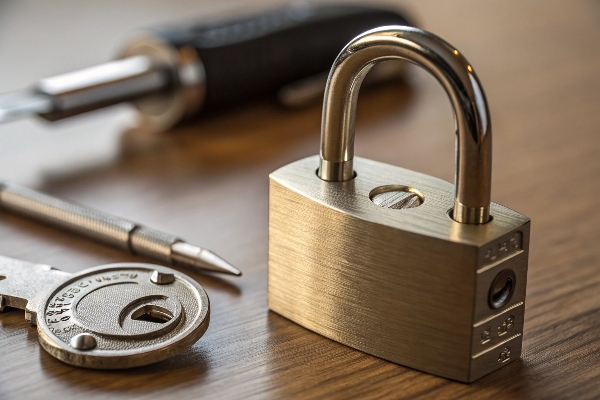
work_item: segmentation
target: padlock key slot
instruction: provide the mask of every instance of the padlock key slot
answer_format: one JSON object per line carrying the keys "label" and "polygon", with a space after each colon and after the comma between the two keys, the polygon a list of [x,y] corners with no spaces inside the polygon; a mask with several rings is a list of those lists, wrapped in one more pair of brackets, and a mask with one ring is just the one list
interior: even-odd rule
{"label": "padlock key slot", "polygon": [[493,281],[489,293],[489,304],[491,308],[496,309],[500,308],[507,304],[510,300],[514,291],[516,283],[516,278],[514,272],[507,269],[500,272]]}

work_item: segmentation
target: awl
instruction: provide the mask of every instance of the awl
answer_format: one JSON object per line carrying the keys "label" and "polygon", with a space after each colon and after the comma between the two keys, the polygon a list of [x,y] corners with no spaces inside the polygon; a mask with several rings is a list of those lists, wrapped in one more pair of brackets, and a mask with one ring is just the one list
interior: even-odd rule
{"label": "awl", "polygon": [[181,266],[198,272],[207,271],[241,276],[242,272],[211,251],[189,243],[177,237],[133,222],[128,220],[64,200],[14,184],[0,181],[0,210],[9,211],[46,224],[66,230],[71,232],[131,253],[174,265]]}

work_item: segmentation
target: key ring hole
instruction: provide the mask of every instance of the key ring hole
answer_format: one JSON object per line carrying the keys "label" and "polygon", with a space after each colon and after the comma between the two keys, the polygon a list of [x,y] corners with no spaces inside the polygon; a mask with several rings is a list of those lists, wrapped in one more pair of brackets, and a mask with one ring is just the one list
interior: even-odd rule
{"label": "key ring hole", "polygon": [[514,292],[516,284],[516,276],[512,270],[507,269],[500,272],[493,281],[489,291],[489,304],[492,309],[498,309],[509,303]]}
{"label": "key ring hole", "polygon": [[141,307],[132,313],[131,319],[139,321],[143,321],[163,324],[170,321],[173,317],[172,313],[166,309],[162,307],[153,304],[149,304]]}

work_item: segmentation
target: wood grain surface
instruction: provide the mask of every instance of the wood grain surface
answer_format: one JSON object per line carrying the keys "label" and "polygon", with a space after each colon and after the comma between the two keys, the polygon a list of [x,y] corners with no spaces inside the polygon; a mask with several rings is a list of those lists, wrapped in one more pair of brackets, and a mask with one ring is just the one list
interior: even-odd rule
{"label": "wood grain surface", "polygon": [[[23,320],[23,312],[15,310],[0,315],[0,399],[57,398],[417,398],[600,398],[600,5],[598,1],[413,1],[385,3],[408,11],[421,26],[445,38],[467,56],[483,83],[491,108],[494,131],[493,200],[532,218],[523,358],[467,386],[380,360],[316,335],[269,311],[266,302],[267,269],[268,173],[287,163],[318,152],[321,105],[290,111],[267,101],[163,135],[151,136],[128,128],[134,119],[130,108],[121,106],[50,125],[35,119],[0,126],[0,177],[159,228],[216,251],[245,272],[241,279],[193,275],[207,290],[212,308],[210,328],[202,339],[182,355],[151,366],[121,371],[98,371],[73,368],[56,360],[38,346],[36,330]],[[133,28],[197,17],[208,18],[253,12],[284,3],[276,0],[166,1],[45,2],[41,1],[4,1],[0,3],[0,92],[27,86],[35,79],[108,60]],[[454,135],[450,105],[441,87],[423,71],[410,69],[406,83],[360,93],[355,154],[453,180]],[[149,261],[14,216],[0,214],[0,254],[48,264],[73,272],[96,265],[124,261]]]}

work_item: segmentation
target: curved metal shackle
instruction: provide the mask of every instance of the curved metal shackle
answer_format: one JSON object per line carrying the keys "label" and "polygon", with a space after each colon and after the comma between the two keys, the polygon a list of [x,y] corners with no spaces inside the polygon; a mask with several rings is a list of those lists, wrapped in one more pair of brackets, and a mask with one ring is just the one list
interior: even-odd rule
{"label": "curved metal shackle", "polygon": [[434,34],[416,28],[403,26],[386,26],[367,31],[354,39],[344,48],[335,61],[328,77],[323,106],[320,167],[318,174],[321,179],[328,181],[348,181],[354,178],[353,166],[356,104],[361,82],[373,65],[386,60],[406,60],[418,65],[433,75],[444,88],[452,103],[457,138],[456,153],[455,197],[453,219],[459,223],[481,224],[489,221],[491,182],[492,141],[491,123],[486,98],[480,83],[471,66],[458,50]]}

